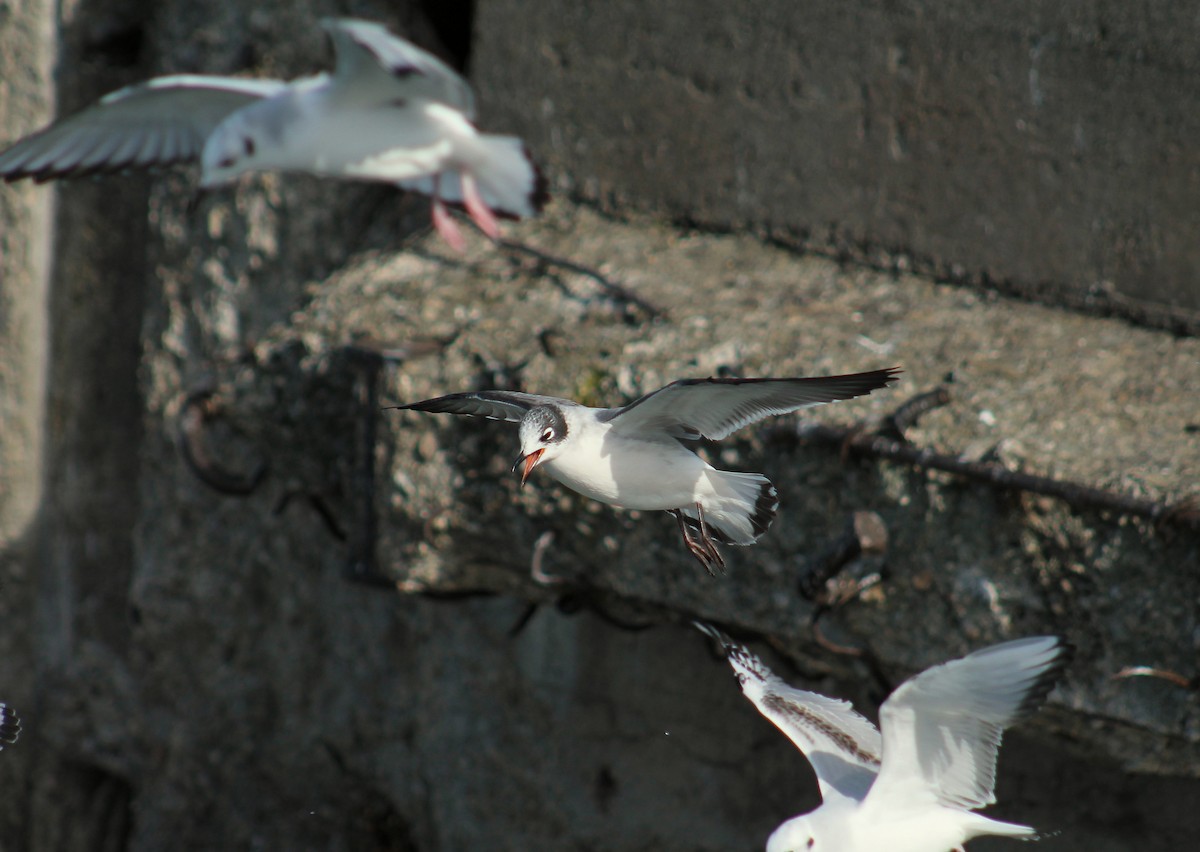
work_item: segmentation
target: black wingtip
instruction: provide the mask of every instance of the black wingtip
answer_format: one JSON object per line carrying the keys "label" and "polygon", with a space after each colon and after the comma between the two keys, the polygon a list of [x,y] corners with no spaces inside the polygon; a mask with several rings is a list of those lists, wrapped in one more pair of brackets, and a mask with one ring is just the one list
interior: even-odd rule
{"label": "black wingtip", "polygon": [[842,399],[867,395],[876,390],[888,387],[899,380],[903,370],[897,366],[882,369],[839,376],[828,377],[825,381],[831,385],[831,393],[847,394]]}
{"label": "black wingtip", "polygon": [[85,179],[117,176],[132,173],[152,173],[191,161],[190,157],[178,157],[149,164],[137,164],[131,157],[111,162],[103,162],[84,167],[72,165],[62,166],[52,163],[35,170],[20,166],[0,171],[0,179],[7,183],[14,183],[28,179],[39,185],[55,182],[80,181]]}
{"label": "black wingtip", "polygon": [[761,485],[750,520],[753,532],[756,540],[767,532],[778,512],[779,502],[777,490],[771,482],[767,481]]}
{"label": "black wingtip", "polygon": [[408,410],[429,413],[454,413],[447,408],[447,404],[462,394],[451,394],[408,403],[389,406],[385,408],[396,410]]}
{"label": "black wingtip", "polygon": [[713,640],[714,640],[722,655],[727,657],[731,648],[733,647],[733,643],[730,637],[713,625],[708,623],[697,620],[691,620],[692,626]]}
{"label": "black wingtip", "polygon": [[1027,691],[1015,715],[1018,719],[1026,717],[1037,711],[1044,703],[1047,697],[1060,680],[1064,671],[1074,659],[1076,647],[1060,636],[1055,636],[1056,644],[1051,648],[1057,654],[1044,671],[1040,672]]}
{"label": "black wingtip", "polygon": [[715,639],[720,638],[721,634],[715,627],[705,622],[693,619],[690,622],[693,627],[705,634]]}
{"label": "black wingtip", "polygon": [[5,704],[0,703],[0,749],[6,744],[10,745],[16,742],[21,731],[20,719],[14,711]]}
{"label": "black wingtip", "polygon": [[535,213],[541,213],[543,209],[550,199],[548,181],[544,173],[532,156],[528,146],[524,146],[524,153],[533,171],[533,184],[529,197],[529,202]]}
{"label": "black wingtip", "polygon": [[898,366],[881,369],[860,374],[866,379],[879,382],[876,387],[880,388],[888,386],[898,381],[904,370]]}

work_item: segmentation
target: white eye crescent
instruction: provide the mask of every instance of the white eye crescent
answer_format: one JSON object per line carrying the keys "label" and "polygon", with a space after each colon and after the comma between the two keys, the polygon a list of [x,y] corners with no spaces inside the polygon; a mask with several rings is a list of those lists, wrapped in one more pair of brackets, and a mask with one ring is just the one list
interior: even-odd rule
{"label": "white eye crescent", "polygon": [[548,443],[554,437],[554,433],[552,429],[546,429],[542,434],[540,438],[541,442]]}

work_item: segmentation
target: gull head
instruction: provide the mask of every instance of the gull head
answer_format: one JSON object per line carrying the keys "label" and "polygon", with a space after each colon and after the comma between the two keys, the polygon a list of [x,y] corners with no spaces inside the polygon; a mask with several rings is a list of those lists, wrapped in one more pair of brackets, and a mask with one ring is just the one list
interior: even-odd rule
{"label": "gull head", "polygon": [[260,144],[254,132],[237,121],[229,119],[210,135],[204,146],[201,157],[201,187],[208,188],[223,185],[231,182],[245,173],[263,167],[259,160]]}
{"label": "gull head", "polygon": [[[766,847],[766,852],[820,852],[824,845],[818,842],[812,825],[807,816],[798,816],[787,821],[778,827],[769,838]],[[836,850],[830,849],[825,852],[836,852]]]}
{"label": "gull head", "polygon": [[513,465],[513,470],[521,469],[521,484],[524,485],[529,476],[537,466],[558,456],[561,452],[568,433],[568,426],[563,411],[556,406],[546,405],[530,409],[521,420],[519,430],[521,446],[521,454]]}

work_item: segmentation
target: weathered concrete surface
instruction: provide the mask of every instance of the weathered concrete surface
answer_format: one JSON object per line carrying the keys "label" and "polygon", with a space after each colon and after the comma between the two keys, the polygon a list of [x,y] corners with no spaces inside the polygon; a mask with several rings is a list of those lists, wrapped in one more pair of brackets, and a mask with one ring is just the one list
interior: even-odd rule
{"label": "weathered concrete surface", "polygon": [[[0,194],[0,549],[6,549],[11,540],[20,536],[36,508],[39,491],[45,327],[45,295],[50,238],[50,207],[48,195],[28,188]],[[36,2],[13,15],[0,31],[0,115],[11,116],[6,128],[18,135],[36,129],[51,116],[46,88],[52,51],[50,27],[46,8]]]}
{"label": "weathered concrete surface", "polygon": [[634,207],[717,228],[752,229],[808,246],[889,265],[897,258],[943,277],[990,283],[1052,301],[1105,303],[1106,295],[1199,308],[1200,196],[1200,21],[1190,6],[1162,0],[1132,6],[1119,0],[1054,3],[899,3],[685,0],[650,3],[480,1],[475,64],[486,114],[522,133],[548,162],[559,187],[619,210]]}
{"label": "weathered concrete surface", "polygon": [[[952,405],[923,419],[912,440],[976,454],[995,444],[1012,465],[1171,499],[1193,487],[1200,449],[1189,391],[1200,383],[1197,341],[797,256],[745,236],[713,237],[638,218],[622,223],[561,202],[543,221],[509,229],[515,238],[602,269],[669,311],[656,323],[601,296],[594,282],[475,244],[467,258],[451,258],[434,242],[397,240],[421,205],[379,190],[269,175],[205,199],[190,213],[190,176],[175,173],[153,181],[74,186],[60,193],[43,497],[28,547],[5,550],[0,684],[21,699],[27,734],[1,757],[0,842],[5,849],[314,848],[347,849],[756,849],[777,821],[813,802],[813,785],[801,758],[738,694],[729,670],[683,622],[697,614],[769,637],[795,664],[770,656],[788,678],[871,705],[908,672],[1003,637],[1057,629],[1079,645],[1079,658],[1048,710],[1017,731],[1002,760],[999,815],[1063,832],[1039,845],[1052,850],[1179,850],[1197,836],[1198,698],[1162,680],[1110,681],[1121,666],[1143,663],[1195,674],[1200,598],[1197,537],[881,464],[852,461],[749,431],[713,450],[726,465],[769,472],[781,488],[782,518],[758,547],[728,550],[729,576],[709,579],[681,550],[670,517],[616,512],[570,496],[541,478],[520,492],[508,471],[516,436],[502,425],[376,410],[369,394],[370,348],[408,353],[378,375],[379,404],[515,380],[534,390],[617,401],[681,375],[820,372],[902,364],[906,380],[895,391],[818,412],[836,422],[881,412],[954,372]],[[166,4],[137,51],[86,49],[106,21],[128,35],[133,7],[103,7],[68,30],[60,78],[68,104],[160,70],[252,71],[285,75],[312,70],[317,43],[310,18]],[[794,581],[806,563],[860,507],[880,512],[893,536],[884,583],[822,621],[830,638],[868,651],[863,661],[830,653],[814,643]],[[213,415],[188,440],[234,474],[268,463],[267,477],[247,496],[218,493],[184,463],[178,440],[190,393],[212,390]],[[410,595],[346,582],[343,571],[373,551],[375,568]],[[534,541],[553,531],[542,567],[565,582],[542,586],[529,577]],[[367,550],[370,504],[379,527]]]}
{"label": "weathered concrete surface", "polygon": [[[10,704],[27,720],[34,709],[35,683],[31,670],[43,644],[31,616],[36,602],[35,538],[29,529],[38,515],[42,486],[46,336],[46,295],[52,211],[48,194],[31,189],[0,191],[0,662],[0,700]],[[36,2],[0,6],[0,118],[6,134],[33,131],[49,117],[51,104],[48,83],[53,53],[49,3]],[[28,819],[27,785],[21,779],[28,776],[30,757],[17,751],[15,763],[0,769],[0,849],[18,848],[13,842]]]}

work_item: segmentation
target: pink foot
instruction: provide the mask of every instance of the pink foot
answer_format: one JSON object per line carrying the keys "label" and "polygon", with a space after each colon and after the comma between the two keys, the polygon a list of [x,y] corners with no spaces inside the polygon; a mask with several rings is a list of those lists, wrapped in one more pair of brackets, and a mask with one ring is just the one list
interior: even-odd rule
{"label": "pink foot", "polygon": [[466,242],[460,230],[449,211],[441,199],[435,196],[433,200],[432,213],[432,222],[435,228],[449,246],[458,253],[464,253],[466,248]]}
{"label": "pink foot", "polygon": [[498,240],[500,236],[500,229],[496,218],[483,199],[473,176],[464,172],[460,177],[464,204],[468,213],[484,234],[493,240]]}

